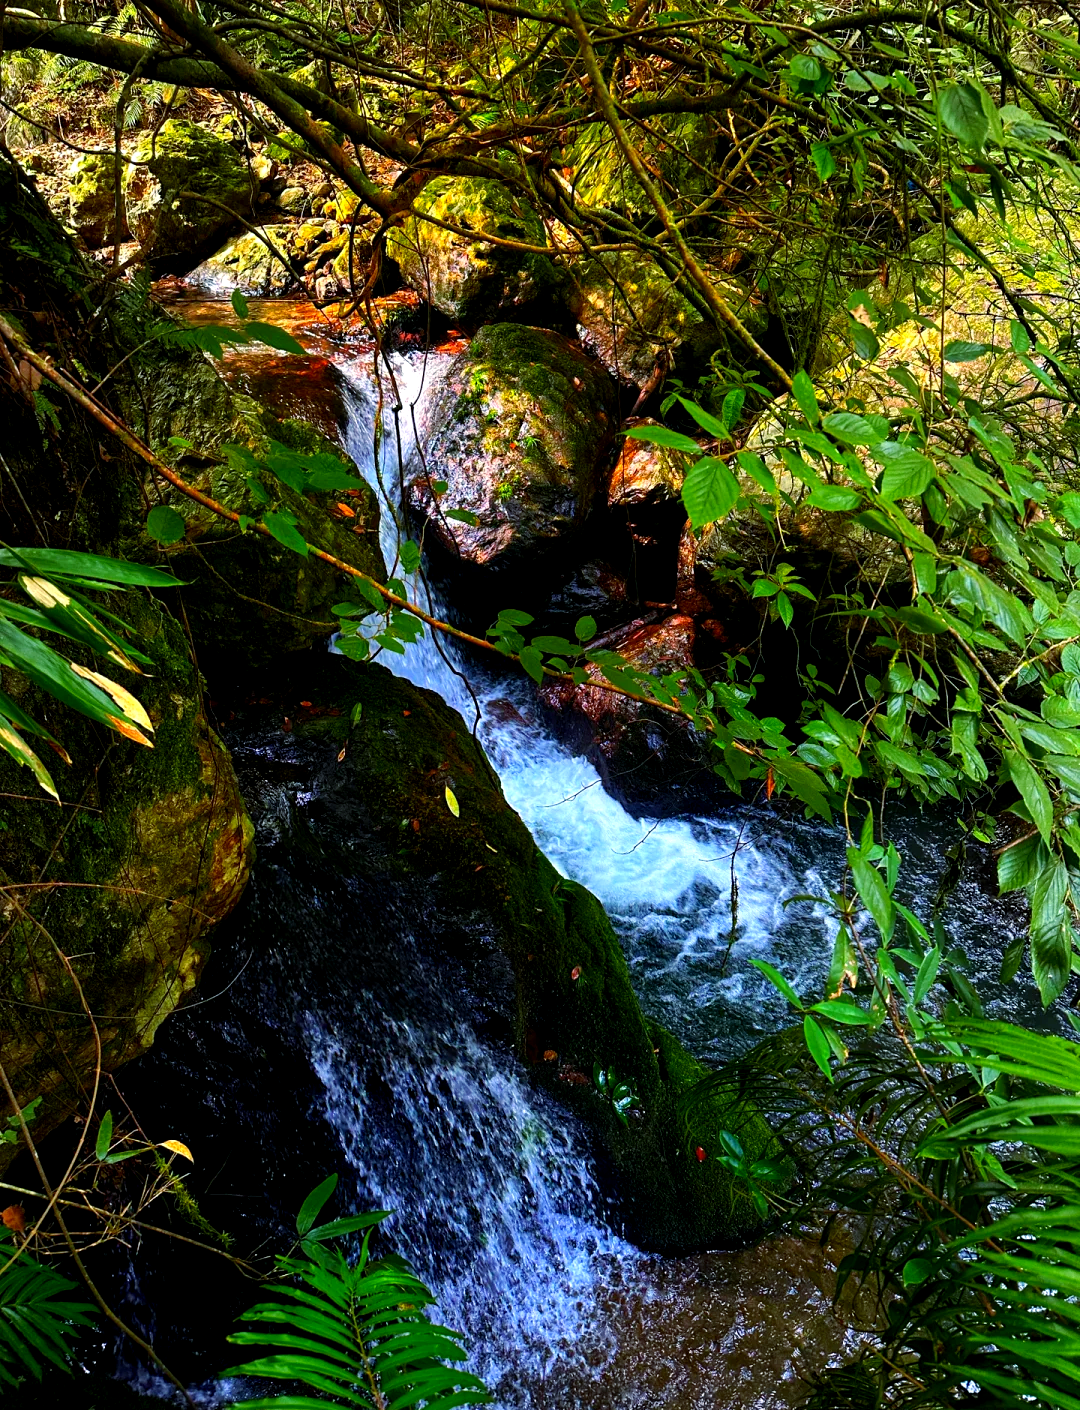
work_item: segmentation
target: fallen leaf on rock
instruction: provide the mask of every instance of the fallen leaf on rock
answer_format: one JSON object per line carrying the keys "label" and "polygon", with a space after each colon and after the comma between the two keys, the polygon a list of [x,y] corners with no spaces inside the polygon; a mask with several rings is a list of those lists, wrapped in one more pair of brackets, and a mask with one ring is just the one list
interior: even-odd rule
{"label": "fallen leaf on rock", "polygon": [[460,807],[457,799],[455,795],[447,784],[444,791],[445,800],[448,808],[455,817],[460,817]]}
{"label": "fallen leaf on rock", "polygon": [[171,1139],[158,1143],[160,1147],[176,1154],[182,1155],[190,1162],[194,1165],[194,1158],[188,1146],[180,1141]]}
{"label": "fallen leaf on rock", "polygon": [[707,1158],[706,1151],[700,1145],[695,1148],[695,1154],[698,1161],[703,1162]]}
{"label": "fallen leaf on rock", "polygon": [[572,981],[576,981],[580,976],[582,971],[580,966],[575,966],[571,972],[571,977]]}

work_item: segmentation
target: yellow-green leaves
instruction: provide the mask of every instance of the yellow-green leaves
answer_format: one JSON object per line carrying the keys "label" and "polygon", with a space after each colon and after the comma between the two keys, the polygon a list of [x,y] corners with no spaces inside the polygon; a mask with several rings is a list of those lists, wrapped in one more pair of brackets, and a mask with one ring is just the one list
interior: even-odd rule
{"label": "yellow-green leaves", "polygon": [[444,796],[446,804],[449,810],[455,818],[460,817],[460,806],[456,797],[449,785],[445,785]]}

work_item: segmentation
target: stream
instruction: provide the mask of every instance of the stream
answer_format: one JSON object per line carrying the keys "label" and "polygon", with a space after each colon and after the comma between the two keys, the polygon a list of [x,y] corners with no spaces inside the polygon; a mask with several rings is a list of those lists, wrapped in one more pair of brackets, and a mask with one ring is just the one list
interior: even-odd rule
{"label": "stream", "polygon": [[[437,942],[442,922],[422,896],[369,894],[359,879],[289,847],[289,816],[316,807],[304,744],[274,729],[241,720],[227,735],[257,828],[260,860],[239,916],[223,927],[198,1005],[176,1014],[122,1086],[145,1122],[158,1102],[162,1120],[200,1129],[198,1159],[224,1172],[204,1208],[227,1210],[249,1201],[254,1221],[334,1169],[343,1174],[341,1208],[396,1210],[387,1238],[437,1294],[432,1315],[463,1332],[472,1369],[492,1387],[499,1410],[781,1410],[807,1393],[804,1379],[858,1345],[851,1303],[832,1308],[835,1262],[845,1251],[781,1236],[753,1248],[668,1259],[640,1252],[621,1236],[578,1122],[530,1083],[493,1018],[495,981],[445,959]],[[506,795],[553,863],[602,899],[626,952],[645,1011],[673,1030],[696,1055],[713,1064],[744,1050],[787,1021],[785,1005],[748,961],[764,957],[809,992],[820,984],[833,948],[825,906],[791,898],[824,894],[843,875],[843,834],[747,805],[702,816],[635,817],[605,791],[594,768],[547,729],[528,681],[488,674],[428,634],[404,655],[379,659],[398,674],[437,692],[472,724],[499,774]],[[975,986],[992,995],[1004,934],[1024,924],[1019,910],[993,898],[985,877],[964,873],[947,907],[949,938],[965,951]],[[925,917],[956,833],[945,818],[897,818],[893,827],[903,858],[901,892]],[[350,418],[346,446],[362,472],[376,484],[371,360],[339,355]],[[191,1344],[211,1335],[197,1308],[168,1314],[170,1269],[140,1253],[132,1264],[129,1307],[187,1319]],[[440,357],[395,360],[398,387],[407,408],[440,376]],[[383,553],[396,559],[396,461],[384,472]],[[204,1404],[224,1405],[244,1387],[199,1381]],[[1018,979],[1010,1012],[1035,1013],[1031,984]],[[121,1376],[150,1392],[156,1384],[126,1363]]]}

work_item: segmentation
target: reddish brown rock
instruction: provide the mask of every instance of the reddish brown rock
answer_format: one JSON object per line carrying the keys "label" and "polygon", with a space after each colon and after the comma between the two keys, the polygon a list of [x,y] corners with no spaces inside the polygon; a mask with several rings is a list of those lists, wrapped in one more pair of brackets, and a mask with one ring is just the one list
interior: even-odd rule
{"label": "reddish brown rock", "polygon": [[[643,703],[598,684],[605,679],[597,665],[586,668],[593,683],[579,686],[555,681],[543,687],[541,694],[546,704],[585,725],[590,738],[589,756],[619,794],[628,791],[618,780],[629,777],[637,793],[639,784],[648,787],[653,765],[662,773],[674,749],[679,754],[686,751],[689,733],[685,721],[655,706]],[[597,640],[599,645],[622,656],[630,665],[656,676],[688,671],[693,664],[695,625],[689,617],[678,613],[658,623],[639,621]]]}

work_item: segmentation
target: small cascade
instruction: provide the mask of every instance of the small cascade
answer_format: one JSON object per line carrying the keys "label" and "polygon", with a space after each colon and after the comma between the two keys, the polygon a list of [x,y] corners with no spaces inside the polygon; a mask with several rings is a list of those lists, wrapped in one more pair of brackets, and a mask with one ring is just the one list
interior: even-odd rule
{"label": "small cascade", "polygon": [[[572,1116],[524,1078],[505,1034],[492,1038],[484,976],[453,968],[439,943],[441,919],[420,894],[366,893],[358,880],[291,847],[288,820],[319,804],[302,778],[303,745],[276,730],[233,733],[229,740],[260,832],[260,864],[232,943],[236,954],[260,954],[212,1006],[175,1015],[141,1068],[182,1088],[224,1085],[248,1062],[252,1083],[230,1090],[228,1112],[281,1166],[298,1147],[314,1179],[337,1167],[345,1208],[396,1210],[388,1238],[436,1293],[435,1317],[466,1334],[473,1370],[492,1386],[499,1410],[779,1410],[799,1403],[802,1373],[854,1350],[853,1334],[831,1306],[832,1268],[844,1252],[778,1238],[745,1253],[711,1253],[675,1260],[642,1254],[612,1229],[586,1138]],[[543,725],[527,682],[492,674],[427,633],[402,656],[382,652],[383,665],[442,696],[475,727],[508,797],[555,865],[601,897],[620,935],[644,1006],[699,1055],[720,1062],[786,1022],[786,1009],[748,960],[765,957],[809,990],[827,967],[833,935],[821,896],[843,874],[842,834],[742,807],[724,815],[637,819],[604,791],[592,765],[569,752]],[[383,549],[389,566],[398,558],[399,462],[446,363],[435,356],[394,362],[400,414],[384,418],[384,465],[375,464],[377,397],[369,365],[341,364],[352,407],[347,449],[383,499]],[[953,932],[976,962],[997,952],[1008,912],[967,881],[950,903]],[[947,828],[922,819],[904,834],[906,886],[921,910],[940,872]],[[277,1089],[287,1092],[309,1135],[288,1116],[270,1133],[258,1113],[277,1106]],[[416,579],[409,588],[438,615],[443,605]]]}

